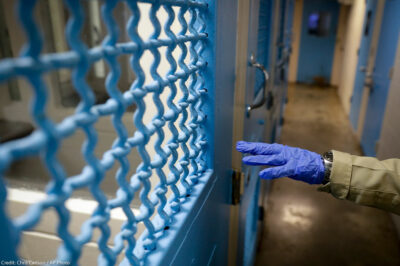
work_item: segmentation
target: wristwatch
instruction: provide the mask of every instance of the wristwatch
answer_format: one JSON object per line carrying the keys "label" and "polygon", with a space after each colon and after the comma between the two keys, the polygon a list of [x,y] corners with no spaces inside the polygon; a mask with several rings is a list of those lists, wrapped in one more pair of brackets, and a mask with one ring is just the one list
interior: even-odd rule
{"label": "wristwatch", "polygon": [[325,152],[322,156],[324,167],[325,169],[324,174],[324,178],[322,182],[322,184],[326,184],[331,181],[330,180],[331,171],[333,163],[333,155],[332,151],[327,151],[329,152]]}

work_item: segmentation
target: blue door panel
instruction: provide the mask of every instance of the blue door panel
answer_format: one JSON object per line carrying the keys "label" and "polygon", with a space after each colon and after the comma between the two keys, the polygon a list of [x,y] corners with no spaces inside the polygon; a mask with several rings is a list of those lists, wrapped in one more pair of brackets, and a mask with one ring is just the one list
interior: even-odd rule
{"label": "blue door panel", "polygon": [[377,0],[367,0],[366,12],[364,18],[363,31],[361,40],[360,44],[358,61],[357,65],[356,74],[354,85],[353,92],[351,99],[350,121],[355,131],[356,129],[357,131],[360,110],[362,97],[363,92],[366,73],[370,51],[370,45],[373,33],[375,21],[376,13]]}
{"label": "blue door panel", "polygon": [[[206,202],[213,200],[212,197],[216,190],[215,185],[218,179],[212,171],[208,171],[203,177],[199,179],[199,183],[191,193],[192,197],[188,198],[184,208],[180,212],[176,214],[169,228],[163,236],[159,240],[157,249],[145,258],[144,263],[148,265],[173,265],[176,260],[186,263],[178,265],[189,265],[193,261],[201,261],[206,259],[212,249],[222,240],[217,233],[211,234],[203,234],[203,238],[198,240],[204,244],[202,249],[192,247],[197,243],[186,242],[188,238],[194,238],[198,237],[199,228],[209,228],[208,224],[204,218],[208,219],[212,216],[217,224],[218,219],[218,215],[214,217],[216,208],[211,211]],[[129,261],[124,261],[123,265],[129,265]]]}
{"label": "blue door panel", "polygon": [[[256,13],[259,20],[252,25],[252,19],[250,19],[249,34],[249,54],[256,50],[257,52],[257,61],[264,65],[272,78],[268,82],[268,91],[274,95],[272,107],[267,108],[267,104],[251,112],[250,116],[245,117],[244,126],[244,140],[249,141],[273,141],[277,138],[278,128],[278,124],[283,113],[283,109],[284,97],[287,84],[287,63],[285,60],[285,53],[290,53],[290,34],[291,24],[294,1],[290,0],[253,0],[251,3],[250,17],[254,19]],[[257,245],[259,218],[259,203],[261,182],[266,182],[260,180],[258,173],[261,167],[251,167],[242,165],[242,172],[244,175],[244,184],[245,188],[241,198],[239,213],[239,223],[237,259],[237,265],[253,265],[255,258]],[[248,68],[247,77],[247,101],[253,99],[261,82],[261,73],[254,73],[254,69]],[[281,75],[282,71],[286,73]],[[272,32],[276,29],[276,33]],[[251,82],[255,79],[255,83]]]}
{"label": "blue door panel", "polygon": [[383,19],[378,45],[373,75],[372,74],[373,88],[370,93],[364,126],[361,140],[361,144],[365,154],[369,156],[376,156],[375,146],[379,138],[385,110],[390,83],[390,71],[393,66],[398,45],[398,40],[400,29],[400,1],[394,0],[387,0],[385,4]]}
{"label": "blue door panel", "polygon": [[[270,37],[271,27],[271,18],[272,0],[260,0],[259,9],[258,31],[257,42],[257,62],[261,63],[269,72],[270,65],[269,59],[271,36]],[[261,88],[263,77],[261,71],[257,71],[256,74],[255,90],[254,95],[256,95]]]}
{"label": "blue door panel", "polygon": [[244,226],[240,228],[239,235],[239,242],[244,244],[244,248],[239,250],[238,263],[240,265],[251,265],[254,260],[257,235],[258,208],[258,204],[259,186],[260,180],[258,176],[258,172],[260,171],[260,167],[246,167],[244,171],[245,175],[244,182],[245,189],[242,195],[246,195],[241,198],[240,211],[240,223],[244,225]]}
{"label": "blue door panel", "polygon": [[[253,191],[248,191],[253,194],[251,194],[250,201],[247,207],[247,212],[245,217],[246,221],[246,227],[245,238],[244,242],[246,248],[244,254],[244,265],[253,265],[256,251],[257,235],[258,224],[259,210],[258,201],[259,203],[260,182],[260,178],[255,178],[252,185],[255,188],[251,190]],[[254,169],[258,172],[259,169]]]}
{"label": "blue door panel", "polygon": [[282,17],[281,22],[283,25],[280,30],[280,38],[282,43],[281,48],[278,53],[278,67],[277,72],[278,94],[278,103],[279,107],[277,115],[273,122],[272,129],[272,133],[270,138],[270,142],[276,142],[279,138],[282,129],[284,118],[283,120],[287,97],[288,81],[289,61],[291,52],[292,30],[293,18],[294,4],[294,0],[285,0],[285,5],[282,6],[281,14]]}
{"label": "blue door panel", "polygon": [[[200,189],[199,194],[195,196],[194,206],[187,206],[187,211],[191,212],[184,222],[177,221],[171,225],[172,233],[167,235],[160,242],[160,247],[157,252],[152,253],[144,263],[148,265],[209,265],[209,261],[213,265],[226,265],[227,251],[226,243],[229,241],[227,237],[229,229],[229,201],[223,202],[220,198],[227,198],[228,195],[223,195],[219,194],[226,186],[224,180],[218,178],[214,175],[210,175],[211,182],[204,182],[204,184],[200,184]],[[178,233],[174,235],[174,227],[176,227]],[[177,220],[181,218],[178,214]],[[226,254],[226,256],[221,256],[221,254]]]}
{"label": "blue door panel", "polygon": [[280,11],[279,30],[279,35],[277,44],[278,46],[278,51],[277,56],[280,60],[282,58],[283,54],[283,50],[285,47],[285,42],[284,44],[285,38],[285,31],[286,23],[287,15],[286,17],[287,0],[284,0],[280,1]]}
{"label": "blue door panel", "polygon": [[[297,77],[297,81],[307,83],[312,83],[314,77],[320,76],[329,82],[330,80],[333,59],[337,25],[339,12],[339,5],[337,0],[304,0],[301,31],[299,54],[299,63]],[[308,19],[311,14],[317,11],[329,12],[331,16],[329,34],[321,37],[320,36],[310,35],[308,32]]]}
{"label": "blue door panel", "polygon": [[[256,194],[258,196],[259,187],[255,185],[260,181],[257,172],[258,168],[250,167],[242,165],[242,172],[246,174],[243,181],[245,184],[245,189],[241,197],[239,211],[239,220],[238,245],[236,257],[238,265],[250,265],[254,261],[256,241],[257,237],[257,229],[254,230],[253,223],[257,223],[257,218],[254,212],[258,212],[258,204],[251,204]],[[248,44],[248,57],[251,53],[256,55],[256,61],[265,66],[270,72],[270,51],[272,43],[271,27],[272,25],[272,12],[275,0],[251,0],[250,5],[249,31]],[[247,141],[263,141],[268,126],[266,122],[268,111],[265,105],[253,110],[249,116],[245,115],[243,131],[243,138]],[[261,71],[248,66],[246,76],[246,103],[252,103],[257,93],[261,88],[263,77]]]}

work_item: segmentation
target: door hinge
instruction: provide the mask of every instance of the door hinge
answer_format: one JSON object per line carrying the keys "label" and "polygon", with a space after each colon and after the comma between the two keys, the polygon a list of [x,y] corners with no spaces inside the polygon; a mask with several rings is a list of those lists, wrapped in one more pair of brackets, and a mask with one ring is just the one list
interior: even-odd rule
{"label": "door hinge", "polygon": [[389,75],[388,75],[390,80],[392,80],[394,71],[394,67],[391,67],[389,71]]}
{"label": "door hinge", "polygon": [[232,205],[236,205],[240,203],[241,191],[241,184],[242,174],[240,171],[232,169],[232,196],[231,203]]}

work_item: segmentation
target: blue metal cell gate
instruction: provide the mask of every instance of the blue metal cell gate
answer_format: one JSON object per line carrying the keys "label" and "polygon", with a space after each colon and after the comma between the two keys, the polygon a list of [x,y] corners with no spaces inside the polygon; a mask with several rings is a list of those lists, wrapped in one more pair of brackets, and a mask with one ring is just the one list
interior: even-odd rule
{"label": "blue metal cell gate", "polygon": [[[6,82],[14,78],[25,78],[32,88],[33,94],[30,112],[37,129],[29,136],[2,144],[0,148],[0,230],[3,243],[8,242],[7,246],[2,245],[0,253],[4,258],[17,259],[16,251],[22,231],[32,229],[39,221],[44,212],[49,209],[54,209],[58,217],[57,235],[63,241],[58,251],[57,259],[77,264],[84,244],[89,242],[95,229],[100,229],[101,235],[97,243],[100,253],[99,264],[115,264],[118,255],[125,251],[124,260],[125,264],[138,265],[150,253],[157,248],[157,241],[173,222],[173,218],[198,182],[198,178],[210,167],[207,149],[206,113],[203,108],[206,91],[204,70],[208,67],[204,55],[208,40],[205,17],[209,11],[208,4],[202,1],[180,0],[120,0],[132,14],[125,29],[131,40],[125,43],[118,42],[120,30],[112,13],[119,0],[109,0],[102,2],[101,17],[108,33],[101,46],[87,47],[81,39],[81,32],[87,15],[82,7],[82,0],[65,0],[64,4],[68,8],[69,16],[65,34],[70,50],[62,53],[43,54],[44,41],[40,28],[34,18],[35,0],[20,0],[17,7],[17,15],[26,36],[26,44],[20,57],[0,60],[0,82]],[[51,177],[44,200],[32,205],[24,215],[12,220],[5,215],[7,190],[4,175],[11,163],[32,155],[40,155]],[[71,69],[73,86],[81,99],[75,113],[67,117],[60,123],[52,122],[46,110],[50,90],[44,81],[45,74],[61,69]],[[68,231],[70,212],[65,204],[74,191],[87,186],[98,205],[91,217],[82,224],[81,233],[75,237]],[[86,140],[82,146],[82,153],[87,164],[79,175],[68,177],[56,155],[62,142],[78,130],[84,131]],[[85,79],[90,68],[99,60],[105,60],[109,70],[105,83],[109,98],[104,104],[95,104],[94,92]],[[111,148],[98,159],[94,154],[98,139],[94,126],[99,117],[110,116],[117,136]],[[131,67],[136,77],[129,90],[123,93],[117,88],[122,68],[117,60],[121,56],[130,56]],[[114,164],[120,164],[116,177],[119,188],[114,198],[108,201],[100,187],[105,174]],[[142,39],[138,33],[138,25],[142,15],[137,2],[151,4],[149,18],[153,26],[151,37],[147,40]],[[121,207],[127,219],[114,240],[114,246],[106,245],[110,235],[110,211]],[[132,121],[137,129],[133,136],[129,135],[121,119],[127,108],[132,105],[137,106]],[[153,55],[153,61],[150,70],[152,82],[145,85],[145,75],[140,59],[147,50]],[[143,117],[147,109],[143,97],[151,94],[156,111],[150,124],[144,124]],[[130,167],[129,153],[136,148],[141,158],[141,162],[135,173],[127,180]],[[157,71],[161,56],[160,47],[166,47],[165,57],[170,67],[167,75],[161,76]],[[139,189],[141,202],[140,213],[135,215],[131,210],[130,203]],[[151,158],[147,150],[151,136],[157,137],[154,147],[157,154]],[[167,22],[162,26],[156,13],[163,8],[168,15]],[[176,35],[170,28],[176,17],[182,30]],[[143,224],[147,230],[136,240],[134,236],[139,224]],[[160,96],[167,89],[169,93],[166,105],[161,101]],[[164,131],[172,133],[172,138],[164,145]],[[180,57],[176,60],[173,55],[174,49],[179,49]],[[167,39],[159,38],[163,27]],[[151,178],[157,178],[157,185],[152,187]],[[190,54],[189,64],[184,60]],[[178,154],[177,148],[182,150],[183,154]],[[176,98],[178,91],[183,97]],[[177,15],[173,8],[179,8]]]}
{"label": "blue metal cell gate", "polygon": [[391,74],[395,59],[399,41],[400,25],[400,21],[398,15],[400,11],[400,1],[388,0],[385,4],[378,44],[375,63],[371,77],[372,83],[369,90],[368,105],[366,110],[365,119],[361,139],[361,146],[366,156],[376,156],[377,148],[377,144],[379,140],[388,96],[391,82]]}
{"label": "blue metal cell gate", "polygon": [[351,106],[350,111],[349,118],[354,130],[357,131],[358,127],[362,97],[367,71],[368,63],[371,52],[371,42],[374,29],[375,20],[377,11],[377,0],[368,0],[366,6],[366,11],[364,16],[363,27],[363,33],[361,37],[356,73],[353,90],[351,98]]}

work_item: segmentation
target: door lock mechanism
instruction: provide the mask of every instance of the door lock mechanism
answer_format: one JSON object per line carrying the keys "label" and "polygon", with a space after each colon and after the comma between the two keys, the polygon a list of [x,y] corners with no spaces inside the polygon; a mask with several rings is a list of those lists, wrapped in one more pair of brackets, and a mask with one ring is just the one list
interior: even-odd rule
{"label": "door lock mechanism", "polygon": [[231,201],[231,205],[237,205],[240,203],[241,193],[241,184],[242,174],[241,172],[237,170],[233,170],[232,173],[232,192],[231,190],[232,196]]}

